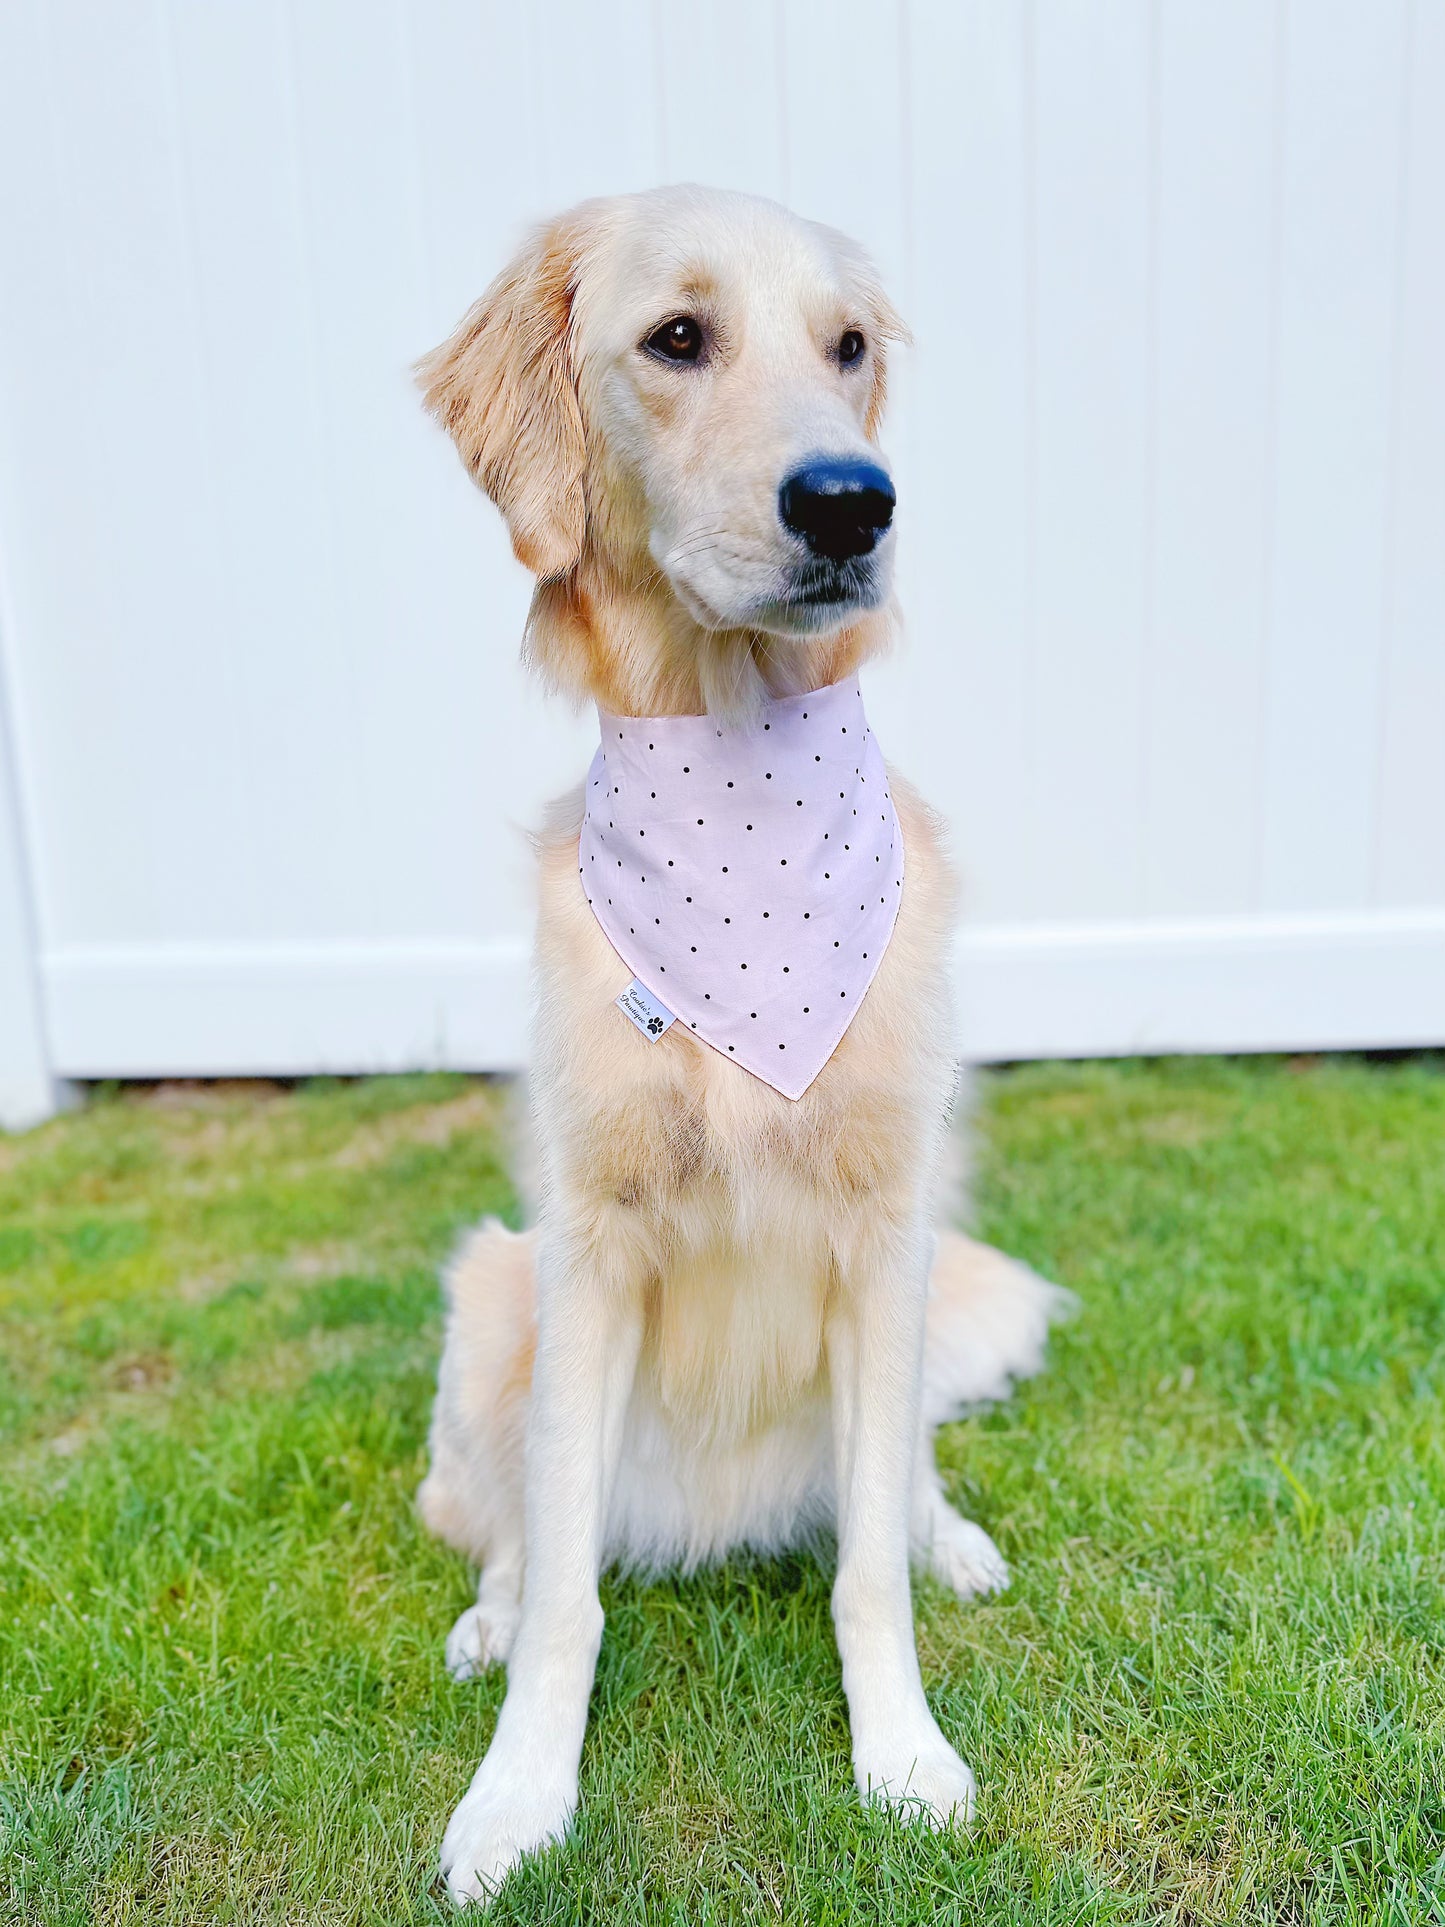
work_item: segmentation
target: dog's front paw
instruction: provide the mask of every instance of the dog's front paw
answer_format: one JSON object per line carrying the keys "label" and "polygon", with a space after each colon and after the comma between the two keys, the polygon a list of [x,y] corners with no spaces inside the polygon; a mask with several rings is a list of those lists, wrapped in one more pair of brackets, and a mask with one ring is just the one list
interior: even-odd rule
{"label": "dog's front paw", "polygon": [[451,1817],[441,1846],[441,1868],[451,1897],[458,1905],[489,1901],[521,1858],[563,1838],[576,1809],[576,1788],[526,1785],[505,1772],[489,1771],[490,1755],[479,1768],[467,1792]]}
{"label": "dog's front paw", "polygon": [[1006,1588],[1011,1580],[1007,1564],[990,1537],[981,1527],[955,1514],[938,1523],[922,1555],[922,1563],[927,1571],[963,1599],[994,1593]]}
{"label": "dog's front paw", "polygon": [[509,1654],[516,1629],[517,1614],[503,1615],[484,1612],[479,1603],[469,1608],[461,1614],[448,1635],[445,1650],[445,1663],[450,1676],[459,1683],[471,1680],[494,1664],[505,1661]]}
{"label": "dog's front paw", "polygon": [[967,1825],[972,1818],[977,1791],[974,1776],[933,1722],[913,1738],[898,1735],[882,1745],[855,1750],[855,1773],[860,1794],[866,1803],[883,1803],[906,1818],[915,1817],[934,1829]]}

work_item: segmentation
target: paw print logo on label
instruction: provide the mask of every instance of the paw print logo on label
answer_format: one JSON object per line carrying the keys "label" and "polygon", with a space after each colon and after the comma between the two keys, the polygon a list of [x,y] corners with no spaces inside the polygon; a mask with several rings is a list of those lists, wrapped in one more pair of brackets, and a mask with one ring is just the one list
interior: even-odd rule
{"label": "paw print logo on label", "polygon": [[616,1004],[648,1041],[655,1041],[670,1028],[675,1019],[671,1011],[635,979],[616,1000]]}

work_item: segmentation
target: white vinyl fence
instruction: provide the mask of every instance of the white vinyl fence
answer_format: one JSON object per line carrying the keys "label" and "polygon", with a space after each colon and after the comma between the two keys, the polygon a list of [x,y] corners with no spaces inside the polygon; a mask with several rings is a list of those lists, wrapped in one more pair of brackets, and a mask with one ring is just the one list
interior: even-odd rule
{"label": "white vinyl fence", "polygon": [[481,290],[529,220],[586,194],[688,177],[761,191],[857,233],[876,253],[917,337],[888,441],[898,466],[907,647],[867,684],[882,741],[950,815],[970,888],[958,959],[968,1046],[982,1056],[1445,1042],[1445,0],[551,0],[8,0],[0,9],[0,1117],[38,1116],[66,1077],[514,1065],[523,1051],[529,911],[522,825],[584,766],[589,728],[527,690],[515,661],[528,588],[494,517],[418,410],[406,370]]}

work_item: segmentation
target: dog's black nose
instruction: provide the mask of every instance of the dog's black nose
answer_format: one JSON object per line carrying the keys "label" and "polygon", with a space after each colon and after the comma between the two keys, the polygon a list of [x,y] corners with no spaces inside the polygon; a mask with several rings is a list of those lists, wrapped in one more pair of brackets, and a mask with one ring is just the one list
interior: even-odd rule
{"label": "dog's black nose", "polygon": [[779,511],[785,527],[805,541],[811,553],[837,561],[869,553],[891,523],[896,497],[889,475],[877,464],[857,459],[817,458],[804,463],[783,480],[779,494]]}

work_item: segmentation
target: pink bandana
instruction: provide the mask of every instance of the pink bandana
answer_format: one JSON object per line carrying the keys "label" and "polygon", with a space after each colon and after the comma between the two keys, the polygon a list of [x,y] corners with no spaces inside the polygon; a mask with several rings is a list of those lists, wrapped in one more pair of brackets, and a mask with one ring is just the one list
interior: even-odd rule
{"label": "pink bandana", "polygon": [[641,1026],[656,1035],[674,1016],[710,1045],[792,1100],[801,1096],[833,1053],[869,988],[892,934],[903,890],[903,846],[882,757],[866,720],[857,683],[851,680],[801,696],[770,702],[756,721],[734,728],[707,716],[647,718],[600,715],[602,743],[589,771],[579,868],[589,903],[614,948],[664,1012]]}

